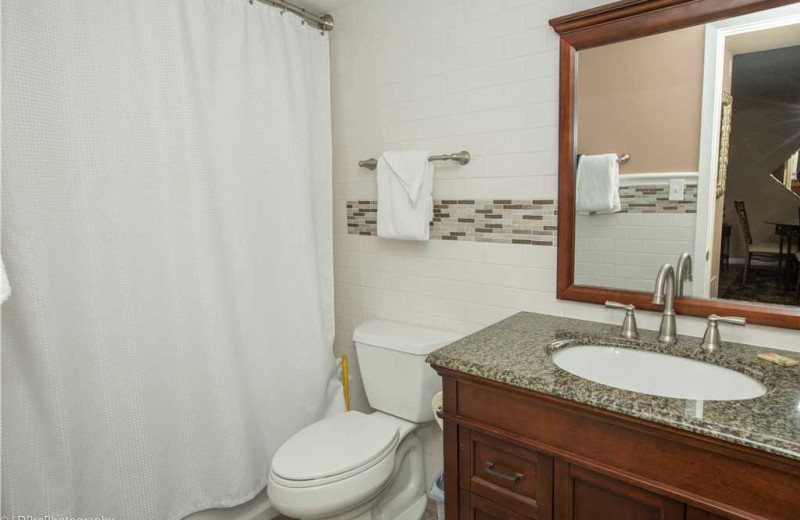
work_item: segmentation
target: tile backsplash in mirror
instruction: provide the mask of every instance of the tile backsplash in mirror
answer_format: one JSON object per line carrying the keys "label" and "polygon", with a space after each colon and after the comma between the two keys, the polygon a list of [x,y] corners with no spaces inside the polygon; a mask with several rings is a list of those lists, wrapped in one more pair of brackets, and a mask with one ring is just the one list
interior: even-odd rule
{"label": "tile backsplash in mirror", "polygon": [[686,184],[683,199],[678,201],[669,200],[669,185],[633,185],[621,186],[619,190],[621,206],[621,212],[628,213],[665,213],[669,212],[684,213],[697,213],[697,184]]}

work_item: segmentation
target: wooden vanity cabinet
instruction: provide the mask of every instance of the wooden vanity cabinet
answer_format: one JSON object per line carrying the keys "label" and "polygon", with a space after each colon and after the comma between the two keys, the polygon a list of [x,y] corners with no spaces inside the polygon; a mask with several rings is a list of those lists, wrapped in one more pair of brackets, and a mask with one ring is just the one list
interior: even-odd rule
{"label": "wooden vanity cabinet", "polygon": [[443,377],[444,408],[445,502],[446,520],[767,520],[800,520],[800,462],[791,459],[650,422],[434,366]]}

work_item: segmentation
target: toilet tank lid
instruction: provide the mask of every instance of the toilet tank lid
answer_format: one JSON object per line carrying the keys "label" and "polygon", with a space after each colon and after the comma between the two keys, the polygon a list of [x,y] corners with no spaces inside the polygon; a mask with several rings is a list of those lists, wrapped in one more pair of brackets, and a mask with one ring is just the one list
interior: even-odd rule
{"label": "toilet tank lid", "polygon": [[462,338],[463,334],[451,331],[429,328],[410,324],[381,320],[369,320],[358,326],[353,332],[353,340],[358,343],[399,351],[415,355],[426,355],[439,348]]}

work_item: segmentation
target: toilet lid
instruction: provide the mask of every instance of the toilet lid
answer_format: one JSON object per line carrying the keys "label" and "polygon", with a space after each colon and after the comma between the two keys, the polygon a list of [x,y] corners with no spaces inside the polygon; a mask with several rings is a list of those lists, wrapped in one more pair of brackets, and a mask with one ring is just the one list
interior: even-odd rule
{"label": "toilet lid", "polygon": [[367,466],[371,463],[386,456],[397,444],[399,437],[397,425],[355,411],[351,411],[312,424],[290,438],[276,453],[272,462],[272,471],[279,477],[289,480],[313,480],[327,478]]}

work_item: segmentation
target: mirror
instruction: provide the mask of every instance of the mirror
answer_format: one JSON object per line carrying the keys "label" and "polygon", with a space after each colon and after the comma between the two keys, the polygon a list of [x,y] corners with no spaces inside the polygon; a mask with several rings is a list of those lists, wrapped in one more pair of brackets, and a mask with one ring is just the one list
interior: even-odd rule
{"label": "mirror", "polygon": [[575,186],[573,285],[651,293],[658,270],[665,262],[675,266],[683,253],[691,255],[693,276],[680,283],[684,296],[800,308],[800,190],[798,175],[800,148],[800,6],[794,5],[578,50],[574,59],[574,145],[578,156]]}

